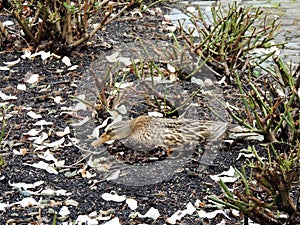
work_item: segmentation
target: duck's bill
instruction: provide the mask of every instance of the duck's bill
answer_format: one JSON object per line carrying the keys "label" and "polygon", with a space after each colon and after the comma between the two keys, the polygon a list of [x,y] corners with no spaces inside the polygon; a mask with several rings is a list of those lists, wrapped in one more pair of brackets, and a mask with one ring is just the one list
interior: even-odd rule
{"label": "duck's bill", "polygon": [[104,134],[100,136],[97,140],[92,142],[91,145],[94,146],[94,147],[109,141],[112,140],[109,138],[111,137],[105,134]]}

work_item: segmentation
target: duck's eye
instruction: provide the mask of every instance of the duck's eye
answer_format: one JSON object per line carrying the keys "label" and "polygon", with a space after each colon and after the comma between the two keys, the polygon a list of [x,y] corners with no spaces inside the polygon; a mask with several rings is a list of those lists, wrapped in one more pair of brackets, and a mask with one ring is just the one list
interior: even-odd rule
{"label": "duck's eye", "polygon": [[111,128],[106,131],[104,132],[107,134],[112,134],[112,130],[113,131]]}

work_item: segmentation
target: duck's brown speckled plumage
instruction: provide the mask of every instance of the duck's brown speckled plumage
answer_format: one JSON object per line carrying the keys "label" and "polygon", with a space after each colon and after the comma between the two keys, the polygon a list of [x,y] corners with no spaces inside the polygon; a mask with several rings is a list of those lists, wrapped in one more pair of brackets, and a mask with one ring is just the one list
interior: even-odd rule
{"label": "duck's brown speckled plumage", "polygon": [[183,119],[173,119],[161,118],[146,116],[140,116],[132,120],[118,122],[108,127],[98,140],[94,141],[91,145],[95,146],[111,140],[129,140],[131,143],[136,141],[137,145],[141,144],[145,146],[160,146],[168,148],[179,147],[188,144],[193,144],[208,139],[217,139],[224,133],[227,127],[226,123],[214,121]]}

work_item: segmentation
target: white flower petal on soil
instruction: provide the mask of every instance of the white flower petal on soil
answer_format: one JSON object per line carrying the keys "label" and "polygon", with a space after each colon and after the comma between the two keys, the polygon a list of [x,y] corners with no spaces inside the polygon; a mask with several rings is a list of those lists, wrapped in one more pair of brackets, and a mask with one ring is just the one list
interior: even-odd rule
{"label": "white flower petal on soil", "polygon": [[176,72],[176,68],[172,65],[171,64],[167,64],[167,68],[169,72],[174,73]]}
{"label": "white flower petal on soil", "polygon": [[28,76],[30,77],[25,78],[24,81],[26,83],[32,84],[37,83],[39,79],[39,75],[37,74],[32,74],[30,75]]}
{"label": "white flower petal on soil", "polygon": [[51,55],[50,51],[46,52],[42,51],[40,53],[41,58],[43,61],[50,57]]}
{"label": "white flower petal on soil", "polygon": [[167,220],[166,221],[171,224],[175,224],[178,222],[176,221],[181,221],[182,218],[188,214],[188,215],[192,215],[196,210],[196,209],[190,201],[186,206],[186,209],[184,210],[179,210],[172,215],[171,217],[167,218]]}
{"label": "white flower petal on soil", "polygon": [[52,153],[48,150],[42,154],[44,155],[38,154],[38,157],[47,161],[51,161],[55,163],[53,164],[57,167],[60,167],[64,165],[65,164],[65,160],[57,160]]}
{"label": "white flower petal on soil", "polygon": [[129,82],[123,83],[117,82],[116,81],[115,86],[117,89],[122,89],[133,86],[133,82]]}
{"label": "white flower petal on soil", "polygon": [[23,208],[35,205],[38,205],[38,202],[34,199],[30,197],[26,197],[28,198],[25,198],[18,202],[14,203],[15,204],[20,204]]}
{"label": "white flower petal on soil", "polygon": [[236,216],[234,217],[239,217],[240,216],[240,212],[238,210],[234,209],[232,209],[232,215]]}
{"label": "white flower petal on soil", "polygon": [[103,224],[104,225],[121,225],[121,224],[118,217],[116,217],[111,220]]}
{"label": "white flower petal on soil", "polygon": [[228,219],[230,219],[227,214],[226,214],[224,210],[216,210],[212,212],[206,212],[203,210],[198,210],[200,211],[196,211],[198,212],[198,216],[201,218],[213,219],[214,218],[219,214],[225,215],[224,216]]}
{"label": "white flower petal on soil", "polygon": [[126,200],[126,196],[124,195],[121,196],[117,194],[105,193],[104,192],[101,196],[104,200],[108,201],[121,202],[122,202]]}
{"label": "white flower petal on soil", "polygon": [[25,133],[23,133],[23,135],[36,136],[44,129],[37,130],[39,129],[31,129],[31,130]]}
{"label": "white flower petal on soil", "polygon": [[154,220],[157,220],[155,219],[159,218],[160,214],[158,210],[153,207],[152,207],[143,215],[139,213],[138,212],[138,217],[143,218],[150,218]]}
{"label": "white flower petal on soil", "polygon": [[[68,199],[64,201],[64,204],[67,205],[75,206],[75,207],[79,205],[80,204],[76,201],[71,199]],[[71,192],[70,195],[72,195]]]}
{"label": "white flower petal on soil", "polygon": [[[70,111],[70,112],[74,110],[72,109],[74,108],[70,107],[63,106],[59,109],[62,111]],[[62,115],[61,113],[60,115]]]}
{"label": "white flower petal on soil", "polygon": [[[78,145],[76,144],[80,143],[80,140],[76,138],[74,138],[67,136],[70,141],[70,144],[74,145]],[[67,143],[66,146],[68,146]]]}
{"label": "white flower petal on soil", "polygon": [[39,145],[43,143],[44,141],[48,139],[49,136],[48,135],[46,132],[41,132],[43,133],[39,136],[35,138],[34,143]]}
{"label": "white flower petal on soil", "polygon": [[26,155],[27,151],[28,152],[26,148],[22,148],[18,150],[14,149],[13,150],[13,154],[16,155],[22,155],[22,156]]}
{"label": "white flower petal on soil", "polygon": [[218,81],[217,84],[221,84],[219,85],[224,84],[225,84],[226,78],[226,76],[224,76],[221,78],[222,79]]}
{"label": "white flower petal on soil", "polygon": [[148,114],[147,112],[148,116],[157,117],[161,117],[162,119],[163,115],[163,114],[159,112],[148,112]]}
{"label": "white flower petal on soil", "polygon": [[18,189],[24,189],[22,190],[32,189],[40,186],[45,183],[43,182],[45,181],[36,181],[38,182],[30,183],[26,183],[22,182],[18,183],[12,183],[8,182],[9,185]]}
{"label": "white flower petal on soil", "polygon": [[5,21],[2,23],[4,26],[10,26],[14,25],[14,22],[9,20]]}
{"label": "white flower petal on soil", "polygon": [[48,150],[42,155],[43,154],[38,154],[38,157],[42,159],[45,159],[47,161],[51,161],[56,162],[57,160],[52,153]]}
{"label": "white flower petal on soil", "polygon": [[4,203],[0,203],[0,211],[1,211],[5,212],[6,210],[4,209],[10,205],[8,204]]}
{"label": "white flower petal on soil", "polygon": [[239,152],[238,158],[237,156],[236,160],[240,160],[238,159],[243,156],[243,157],[248,158],[253,158],[256,156],[252,153],[245,153],[241,152],[240,154]]}
{"label": "white flower petal on soil", "polygon": [[127,200],[126,198],[126,203],[131,210],[133,210],[137,209],[137,201],[135,199],[129,198]]}
{"label": "white flower petal on soil", "polygon": [[21,55],[21,58],[25,59],[28,58],[26,59],[31,59],[31,52],[29,50],[25,50],[23,55]]}
{"label": "white flower petal on soil", "polygon": [[65,56],[62,58],[62,62],[67,66],[70,67],[72,65],[69,57]]}
{"label": "white flower petal on soil", "polygon": [[65,140],[64,136],[63,138],[60,139],[51,143],[44,143],[45,146],[52,148],[61,146],[64,142]]}
{"label": "white flower petal on soil", "polygon": [[119,57],[118,60],[119,62],[125,64],[123,65],[128,66],[132,65],[132,63],[131,58],[127,57]]}
{"label": "white flower petal on soil", "polygon": [[170,217],[166,219],[166,222],[170,224],[175,224],[178,222],[176,221],[181,221],[182,218],[187,214],[186,210],[179,210],[177,211]]}
{"label": "white flower petal on soil", "polygon": [[235,171],[233,167],[231,165],[229,169],[229,170],[223,172],[218,175],[223,176],[234,176],[235,175]]}
{"label": "white flower petal on soil", "polygon": [[82,225],[82,224],[93,225],[98,225],[98,221],[95,219],[91,219],[89,216],[85,215],[79,215],[76,220],[75,224]]}
{"label": "white flower petal on soil", "polygon": [[200,86],[203,86],[204,84],[203,80],[198,78],[192,77],[191,78],[191,83],[194,83]]}
{"label": "white flower petal on soil", "polygon": [[97,212],[95,211],[92,212],[87,215],[90,217],[96,217],[97,216]]}
{"label": "white flower petal on soil", "polygon": [[42,169],[48,172],[49,173],[54,174],[58,174],[58,173],[52,165],[44,162],[45,161],[40,161],[37,163],[30,164],[26,163],[23,163],[23,165],[25,165],[40,169]]}
{"label": "white flower petal on soil", "polygon": [[57,59],[61,59],[61,56],[54,53],[51,53],[51,56]]}
{"label": "white flower petal on soil", "polygon": [[56,135],[60,137],[62,137],[68,134],[70,134],[70,127],[68,126],[64,128],[64,131],[59,131],[55,132]]}
{"label": "white flower petal on soil", "polygon": [[63,102],[63,98],[61,96],[56,96],[53,100],[55,103],[59,104]]}
{"label": "white flower petal on soil", "polygon": [[86,123],[90,120],[90,117],[86,116],[88,117],[86,117],[80,121],[76,123],[74,123],[71,125],[75,127],[76,126],[81,126]]}
{"label": "white flower petal on soil", "polygon": [[47,146],[39,145],[41,146],[37,146],[35,149],[35,151],[41,151],[47,148]]}
{"label": "white flower petal on soil", "polygon": [[71,192],[67,192],[67,191],[63,189],[58,189],[60,190],[56,190],[55,193],[57,196],[69,196],[73,194]]}
{"label": "white flower petal on soil", "polygon": [[27,88],[25,84],[18,84],[17,87],[18,90],[26,91]]}
{"label": "white flower petal on soil", "polygon": [[213,86],[214,84],[212,80],[207,78],[204,80],[204,85],[207,86]]}
{"label": "white flower petal on soil", "polygon": [[120,53],[118,51],[110,55],[105,57],[107,61],[113,63],[118,61],[118,57]]}
{"label": "white flower petal on soil", "polygon": [[58,213],[59,215],[65,217],[63,216],[68,216],[70,213],[70,211],[67,206],[63,206]]}
{"label": "white flower petal on soil", "polygon": [[0,92],[0,98],[5,101],[9,100],[13,100],[18,99],[16,96],[8,95],[4,94],[1,90]]}
{"label": "white flower petal on soil", "polygon": [[254,222],[250,219],[249,218],[248,225],[261,225],[259,224]]}
{"label": "white flower petal on soil", "polygon": [[187,214],[192,215],[196,210],[196,209],[190,201],[186,206],[186,210]]}
{"label": "white flower petal on soil", "polygon": [[31,55],[31,59],[37,57],[35,56],[40,56],[46,52],[43,51],[38,51],[40,52],[36,52],[32,54]]}
{"label": "white flower petal on soil", "polygon": [[244,138],[246,139],[244,140],[255,140],[261,142],[263,142],[265,138],[264,139],[264,135],[255,133],[248,133],[248,136]]}
{"label": "white flower petal on soil", "polygon": [[32,125],[35,126],[42,126],[49,125],[53,125],[53,122],[48,122],[45,120],[39,120],[41,121],[38,121]]}
{"label": "white flower petal on soil", "polygon": [[44,189],[46,190],[42,190],[41,194],[40,192],[41,195],[50,196],[54,195],[55,191],[56,190],[50,189]]}
{"label": "white flower petal on soil", "polygon": [[70,67],[69,66],[68,71],[72,71],[77,69],[79,66],[80,65],[74,65]]}
{"label": "white flower petal on soil", "polygon": [[0,66],[0,71],[9,71],[10,69],[8,67]]}
{"label": "white flower petal on soil", "polygon": [[225,183],[231,183],[235,182],[238,178],[238,176],[235,172],[234,168],[231,165],[229,169],[229,170],[216,175],[210,175],[210,178],[215,181],[218,182],[221,180]]}
{"label": "white flower petal on soil", "polygon": [[36,112],[30,111],[26,113],[28,114],[27,115],[32,118],[35,119],[39,119],[43,117],[39,114],[34,113]]}
{"label": "white flower petal on soil", "polygon": [[50,189],[44,189],[46,190],[42,190],[40,194],[43,195],[49,196],[53,195],[58,196],[69,196],[73,194],[63,189],[56,190]]}
{"label": "white flower petal on soil", "polygon": [[85,111],[87,109],[87,105],[82,102],[79,102],[75,105],[74,110],[74,111],[78,111],[81,110]]}
{"label": "white flower petal on soil", "polygon": [[19,63],[21,60],[19,57],[17,60],[9,62],[3,62],[7,67],[11,67]]}
{"label": "white flower petal on soil", "polygon": [[170,81],[174,82],[178,80],[178,77],[174,74],[173,73],[169,75],[169,77]]}

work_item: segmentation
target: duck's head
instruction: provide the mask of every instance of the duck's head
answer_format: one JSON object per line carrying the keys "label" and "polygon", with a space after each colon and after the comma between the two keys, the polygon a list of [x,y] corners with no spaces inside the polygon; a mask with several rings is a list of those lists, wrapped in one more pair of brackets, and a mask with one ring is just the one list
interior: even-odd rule
{"label": "duck's head", "polygon": [[105,131],[96,141],[92,142],[92,146],[96,146],[112,140],[120,140],[125,138],[129,136],[131,132],[131,122],[129,121],[121,121],[119,122],[110,124],[105,130]]}

